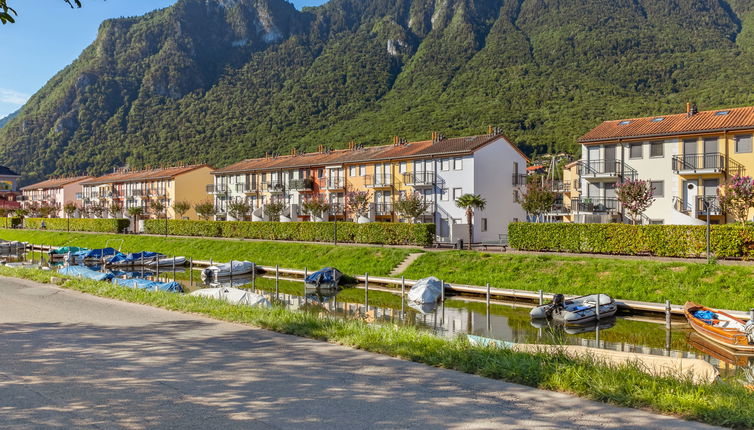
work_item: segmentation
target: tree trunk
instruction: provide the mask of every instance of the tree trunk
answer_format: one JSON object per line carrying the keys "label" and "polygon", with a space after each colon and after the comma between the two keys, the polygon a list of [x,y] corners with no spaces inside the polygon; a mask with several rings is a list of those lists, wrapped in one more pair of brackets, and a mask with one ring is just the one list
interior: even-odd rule
{"label": "tree trunk", "polygon": [[469,240],[468,249],[470,250],[472,249],[473,235],[473,227],[472,223],[473,219],[473,212],[471,208],[467,209],[467,219],[469,236]]}

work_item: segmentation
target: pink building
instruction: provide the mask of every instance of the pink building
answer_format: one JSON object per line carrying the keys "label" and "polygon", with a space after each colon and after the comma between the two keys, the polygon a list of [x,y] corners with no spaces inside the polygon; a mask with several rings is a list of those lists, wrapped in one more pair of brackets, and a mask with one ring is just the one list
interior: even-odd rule
{"label": "pink building", "polygon": [[25,209],[33,210],[43,205],[57,207],[56,217],[66,217],[63,209],[64,205],[70,202],[80,205],[82,193],[82,183],[87,180],[91,179],[91,176],[81,176],[75,177],[50,179],[42,182],[24,187],[21,190],[23,194],[23,204]]}

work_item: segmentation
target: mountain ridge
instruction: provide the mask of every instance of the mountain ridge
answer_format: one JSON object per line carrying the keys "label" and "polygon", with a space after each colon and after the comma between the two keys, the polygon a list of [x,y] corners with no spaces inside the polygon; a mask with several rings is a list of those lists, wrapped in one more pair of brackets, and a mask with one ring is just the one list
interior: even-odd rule
{"label": "mountain ridge", "polygon": [[754,17],[752,0],[696,0],[682,4],[669,0],[331,0],[322,6],[298,10],[283,0],[181,0],[173,6],[141,16],[104,21],[94,43],[31,98],[16,117],[0,130],[0,163],[27,173],[25,181],[33,181],[51,174],[102,173],[119,164],[140,166],[200,161],[222,166],[246,158],[325,146],[340,147],[353,140],[366,144],[388,143],[394,135],[421,140],[435,130],[449,136],[483,133],[489,123],[500,127],[528,153],[576,151],[575,139],[604,119],[674,113],[682,109],[686,101],[696,101],[701,109],[754,104],[754,96],[748,89],[754,81]]}

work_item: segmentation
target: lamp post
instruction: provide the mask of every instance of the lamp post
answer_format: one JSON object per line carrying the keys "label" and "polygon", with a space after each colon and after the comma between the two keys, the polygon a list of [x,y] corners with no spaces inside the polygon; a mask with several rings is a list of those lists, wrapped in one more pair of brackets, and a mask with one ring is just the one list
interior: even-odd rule
{"label": "lamp post", "polygon": [[710,244],[711,232],[710,209],[713,197],[704,196],[703,201],[703,206],[705,210],[706,214],[706,254],[707,262],[709,263],[711,259]]}
{"label": "lamp post", "polygon": [[168,237],[168,209],[167,202],[165,202],[164,205],[165,224],[165,237]]}

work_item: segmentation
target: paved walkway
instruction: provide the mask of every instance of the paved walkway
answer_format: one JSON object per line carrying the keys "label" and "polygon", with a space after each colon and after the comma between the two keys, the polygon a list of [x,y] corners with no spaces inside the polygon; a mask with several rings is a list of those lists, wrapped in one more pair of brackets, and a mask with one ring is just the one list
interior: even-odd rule
{"label": "paved walkway", "polygon": [[393,269],[389,275],[390,276],[395,277],[399,276],[406,270],[407,270],[410,265],[423,255],[423,253],[412,253],[407,256],[406,259]]}
{"label": "paved walkway", "polygon": [[395,428],[499,429],[504,428],[636,428],[691,429],[707,427],[642,411],[614,407],[569,396],[435,368],[340,346],[149,307],[110,300],[25,281],[0,277],[0,420],[4,429],[66,428],[337,429]]}

